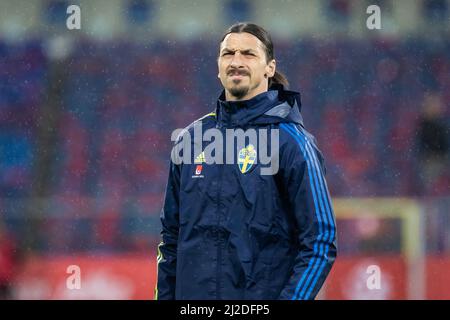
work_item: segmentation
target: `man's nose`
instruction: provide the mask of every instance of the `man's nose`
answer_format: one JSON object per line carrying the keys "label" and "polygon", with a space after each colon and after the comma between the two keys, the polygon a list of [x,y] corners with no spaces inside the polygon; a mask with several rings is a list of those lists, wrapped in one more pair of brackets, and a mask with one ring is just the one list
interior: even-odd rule
{"label": "man's nose", "polygon": [[233,54],[233,59],[231,61],[231,66],[235,67],[239,67],[242,66],[242,54],[241,56],[240,52],[236,51],[234,55]]}

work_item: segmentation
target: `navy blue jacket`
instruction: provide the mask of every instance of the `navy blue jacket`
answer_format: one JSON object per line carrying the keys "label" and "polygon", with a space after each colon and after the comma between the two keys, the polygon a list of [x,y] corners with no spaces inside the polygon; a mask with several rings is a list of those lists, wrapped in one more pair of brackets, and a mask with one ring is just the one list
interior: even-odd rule
{"label": "navy blue jacket", "polygon": [[[336,256],[336,224],[331,200],[325,179],[324,158],[316,145],[315,138],[305,130],[300,112],[300,93],[285,90],[280,86],[273,86],[270,90],[246,101],[233,102],[225,101],[223,92],[217,103],[216,111],[194,122],[202,125],[203,131],[215,127],[223,132],[228,128],[279,130],[279,171],[273,175],[261,175],[259,167],[263,165],[255,161],[243,168],[243,163],[236,160],[236,164],[206,164],[201,156],[193,154],[191,164],[171,162],[163,209],[161,213],[162,231],[162,240],[158,247],[158,277],[155,292],[155,299],[228,299],[232,300],[259,299],[263,300],[282,299],[314,299],[330,271]],[[185,129],[192,135],[194,124]],[[203,142],[202,150],[211,142]]]}

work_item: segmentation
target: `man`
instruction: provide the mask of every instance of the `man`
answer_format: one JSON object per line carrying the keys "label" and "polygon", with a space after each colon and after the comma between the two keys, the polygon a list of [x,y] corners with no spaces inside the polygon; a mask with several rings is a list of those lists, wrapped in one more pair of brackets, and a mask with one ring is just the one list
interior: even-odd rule
{"label": "man", "polygon": [[[225,135],[226,130],[235,129],[276,132],[279,138],[278,143],[270,143],[272,158],[279,161],[272,174],[261,174],[262,164],[257,161],[261,140],[238,150],[234,164],[209,163],[205,157],[208,141],[202,141],[202,153],[194,154],[191,163],[171,163],[163,210],[161,214],[162,240],[158,248],[158,280],[155,292],[155,299],[314,299],[326,278],[336,257],[336,231],[334,214],[324,175],[325,171],[322,154],[316,146],[314,138],[304,129],[300,109],[300,93],[285,90],[286,80],[276,69],[272,42],[268,33],[256,24],[238,23],[227,30],[220,44],[218,61],[219,77],[224,90],[217,102],[216,110],[195,122],[185,129],[184,133],[194,134],[195,126],[201,124],[203,130],[219,130],[224,136],[225,145],[235,142]],[[175,145],[182,143],[180,136]]]}
{"label": "man", "polygon": [[448,139],[448,135],[449,127],[443,115],[443,107],[442,98],[439,93],[431,92],[424,95],[423,106],[423,114],[419,119],[417,131],[418,155],[419,165],[424,169],[420,171],[421,185],[421,192],[425,195],[435,195],[439,193],[439,182],[442,181],[442,190],[444,194],[448,189],[448,182],[445,184],[445,178],[448,165],[450,146]]}

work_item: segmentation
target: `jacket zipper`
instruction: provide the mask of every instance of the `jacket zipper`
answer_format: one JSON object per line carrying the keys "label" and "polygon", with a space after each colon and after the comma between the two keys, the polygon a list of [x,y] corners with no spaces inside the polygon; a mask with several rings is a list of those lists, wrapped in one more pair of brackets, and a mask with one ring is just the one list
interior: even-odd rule
{"label": "jacket zipper", "polygon": [[[217,227],[216,231],[217,251],[217,267],[216,290],[216,299],[221,300],[221,292],[220,288],[221,282],[221,274],[222,270],[221,266],[222,254],[222,232],[220,231],[221,219],[221,205],[220,198],[221,200],[222,183],[222,179],[224,167],[225,163],[220,165],[220,169],[219,177],[217,199]],[[219,127],[219,128],[223,134],[223,128]]]}

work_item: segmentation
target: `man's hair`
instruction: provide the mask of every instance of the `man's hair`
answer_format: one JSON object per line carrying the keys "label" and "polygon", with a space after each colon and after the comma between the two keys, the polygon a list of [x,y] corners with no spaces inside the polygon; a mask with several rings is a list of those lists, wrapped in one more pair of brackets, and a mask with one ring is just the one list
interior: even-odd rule
{"label": "man's hair", "polygon": [[[259,39],[263,43],[265,51],[267,63],[268,62],[274,59],[274,50],[273,43],[269,34],[266,30],[259,26],[255,24],[246,22],[239,22],[229,27],[225,32],[220,42],[221,44],[226,36],[231,33],[243,33],[245,32],[251,34]],[[269,88],[274,84],[280,84],[284,86],[284,87],[288,87],[289,83],[287,79],[281,72],[276,71],[273,77],[269,78],[268,86]]]}

